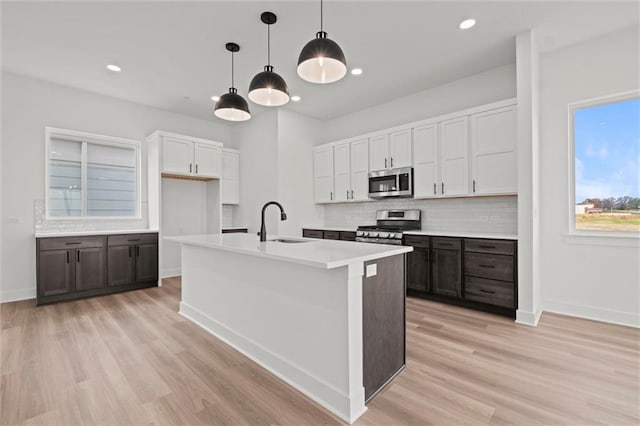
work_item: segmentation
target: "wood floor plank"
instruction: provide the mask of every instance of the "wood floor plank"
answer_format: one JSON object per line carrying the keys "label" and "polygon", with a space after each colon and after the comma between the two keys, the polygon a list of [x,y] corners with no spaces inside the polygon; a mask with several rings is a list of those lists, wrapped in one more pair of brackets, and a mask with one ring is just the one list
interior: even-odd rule
{"label": "wood floor plank", "polygon": [[[65,425],[213,424],[218,425],[325,425],[344,424],[340,419],[227,345],[178,314],[180,295],[180,278],[164,279],[162,287],[38,307],[31,301],[0,304],[0,424]],[[407,301],[407,368],[368,405],[368,411],[356,422],[360,425],[640,425],[640,330],[546,313],[536,328],[519,325],[506,318],[409,297]]]}

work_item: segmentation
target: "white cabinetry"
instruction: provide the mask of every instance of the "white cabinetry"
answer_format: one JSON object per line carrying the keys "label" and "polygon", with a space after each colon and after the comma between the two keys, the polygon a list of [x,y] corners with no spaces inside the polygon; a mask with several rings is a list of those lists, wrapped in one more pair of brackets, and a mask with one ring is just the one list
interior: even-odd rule
{"label": "white cabinetry", "polygon": [[369,147],[368,138],[353,141],[349,144],[350,148],[350,164],[351,188],[350,199],[353,201],[363,201],[368,199],[368,184],[369,162]]}
{"label": "white cabinetry", "polygon": [[318,148],[313,151],[314,163],[314,198],[316,203],[324,203],[332,201],[334,197],[333,146],[327,146],[329,147]]}
{"label": "white cabinetry", "polygon": [[443,121],[439,124],[440,144],[439,142],[440,154],[440,194],[448,196],[456,196],[469,194],[469,168],[468,153],[469,149],[468,138],[468,121],[466,116]]}
{"label": "white cabinetry", "polygon": [[190,138],[183,138],[171,136],[162,136],[162,174],[168,176],[185,177],[204,180],[208,179],[219,178],[221,174],[221,156],[222,144]]}
{"label": "white cabinetry", "polygon": [[239,160],[240,156],[238,151],[230,149],[222,149],[222,163],[221,196],[222,204],[239,204]]}
{"label": "white cabinetry", "polygon": [[411,129],[409,128],[387,134],[372,136],[369,140],[369,169],[373,171],[403,167],[410,167],[412,162],[412,138]]}
{"label": "white cabinetry", "polygon": [[334,201],[346,201],[350,199],[351,184],[350,163],[350,143],[342,143],[334,147],[334,184],[335,192]]}
{"label": "white cabinetry", "polygon": [[470,115],[471,148],[472,192],[479,195],[513,193],[517,192],[516,146],[517,138],[517,127],[516,106],[511,106]]}
{"label": "white cabinetry", "polygon": [[434,123],[414,128],[414,195],[416,197],[434,197],[439,195],[439,171],[438,124]]}

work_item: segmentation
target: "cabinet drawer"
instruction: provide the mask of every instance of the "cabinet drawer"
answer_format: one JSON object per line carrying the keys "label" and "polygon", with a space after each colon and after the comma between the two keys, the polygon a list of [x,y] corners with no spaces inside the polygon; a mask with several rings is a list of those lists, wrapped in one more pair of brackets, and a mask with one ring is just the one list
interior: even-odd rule
{"label": "cabinet drawer", "polygon": [[340,238],[340,232],[338,231],[324,231],[324,239],[337,240],[341,239]]}
{"label": "cabinet drawer", "polygon": [[340,231],[340,240],[351,241],[355,241],[356,236],[356,232],[346,231]]}
{"label": "cabinet drawer", "polygon": [[461,250],[461,239],[453,238],[445,238],[433,237],[431,243],[432,247],[436,249]]}
{"label": "cabinet drawer", "polygon": [[307,229],[303,229],[303,237],[310,238],[324,239],[323,238],[323,231],[321,230]]}
{"label": "cabinet drawer", "polygon": [[488,239],[465,239],[465,251],[470,252],[477,252],[498,254],[509,255],[513,255],[515,251],[515,242],[513,241],[496,240]]}
{"label": "cabinet drawer", "polygon": [[464,258],[464,265],[465,275],[477,277],[487,278],[505,281],[514,281],[514,265],[513,256],[488,254],[484,253],[466,252]]}
{"label": "cabinet drawer", "polygon": [[408,246],[418,247],[425,248],[430,248],[430,238],[427,236],[404,235],[404,241],[403,245]]}
{"label": "cabinet drawer", "polygon": [[158,239],[157,233],[145,233],[143,234],[133,234],[111,235],[108,236],[108,246],[136,245],[137,244],[148,244],[157,243]]}
{"label": "cabinet drawer", "polygon": [[481,278],[467,276],[465,279],[465,300],[467,300],[511,308],[514,308],[514,284],[510,282],[504,282]]}
{"label": "cabinet drawer", "polygon": [[81,237],[62,237],[40,238],[39,241],[40,246],[39,247],[40,250],[55,250],[64,249],[87,248],[105,247],[105,243],[106,237],[102,236],[85,236]]}

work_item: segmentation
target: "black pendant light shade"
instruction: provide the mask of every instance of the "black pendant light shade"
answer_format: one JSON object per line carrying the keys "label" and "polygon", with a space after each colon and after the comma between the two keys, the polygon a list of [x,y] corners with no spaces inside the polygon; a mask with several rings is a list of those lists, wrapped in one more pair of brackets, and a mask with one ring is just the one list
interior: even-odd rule
{"label": "black pendant light shade", "polygon": [[237,90],[234,86],[234,69],[233,54],[239,51],[240,49],[239,45],[235,43],[226,43],[226,49],[232,53],[232,86],[226,94],[222,95],[215,105],[214,114],[221,119],[232,121],[244,121],[251,118],[250,110],[246,101],[243,97],[237,94]]}
{"label": "black pendant light shade", "polygon": [[323,24],[322,9],[322,0],[321,2],[321,30],[316,33],[316,38],[308,42],[303,48],[299,56],[297,71],[298,75],[305,80],[313,83],[324,84],[335,82],[343,78],[347,72],[346,59],[342,50],[338,44],[327,37],[327,33],[322,28]]}
{"label": "black pendant light shade", "polygon": [[250,84],[248,96],[251,101],[260,105],[269,106],[280,106],[289,102],[289,94],[288,87],[284,79],[279,75],[273,71],[273,67],[270,63],[270,25],[274,24],[277,20],[276,15],[271,12],[265,12],[261,14],[261,21],[268,25],[268,64],[264,67],[264,71],[257,74],[252,80]]}

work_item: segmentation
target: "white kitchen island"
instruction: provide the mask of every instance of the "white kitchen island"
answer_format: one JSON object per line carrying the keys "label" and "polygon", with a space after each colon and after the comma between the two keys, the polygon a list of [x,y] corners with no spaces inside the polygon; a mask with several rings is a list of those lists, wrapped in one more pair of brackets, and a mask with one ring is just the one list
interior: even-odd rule
{"label": "white kitchen island", "polygon": [[296,238],[305,242],[259,242],[258,237],[250,234],[210,234],[166,238],[182,243],[182,295],[180,313],[232,346],[346,421],[352,423],[366,410],[365,402],[404,368],[404,253],[412,251],[412,247]]}

